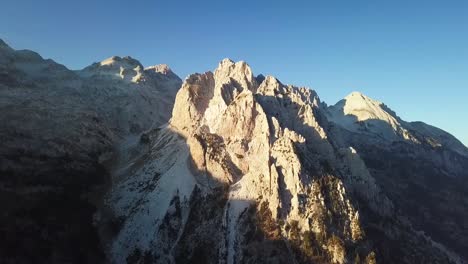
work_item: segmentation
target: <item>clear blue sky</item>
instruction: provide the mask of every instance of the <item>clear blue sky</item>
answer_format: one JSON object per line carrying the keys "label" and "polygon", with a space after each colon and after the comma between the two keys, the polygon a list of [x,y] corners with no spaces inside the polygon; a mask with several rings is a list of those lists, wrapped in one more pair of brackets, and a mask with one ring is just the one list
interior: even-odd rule
{"label": "clear blue sky", "polygon": [[191,73],[214,69],[221,59],[227,57],[248,62],[256,74],[260,73],[274,75],[283,82],[311,87],[330,105],[352,91],[356,90],[383,101],[408,121],[421,120],[453,133],[468,146],[468,1],[400,1],[332,1],[257,1],[253,0],[219,1],[158,1],[112,1],[2,0],[0,12],[0,37],[16,49],[32,49],[73,69],[78,69],[113,55],[130,55],[140,60],[145,66],[167,62],[182,78]]}

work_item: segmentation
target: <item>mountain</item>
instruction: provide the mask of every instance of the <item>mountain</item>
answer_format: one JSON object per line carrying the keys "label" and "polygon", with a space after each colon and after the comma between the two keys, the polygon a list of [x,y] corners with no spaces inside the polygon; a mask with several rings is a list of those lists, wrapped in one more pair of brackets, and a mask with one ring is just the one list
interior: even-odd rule
{"label": "mountain", "polygon": [[422,231],[428,236],[454,251],[461,256],[466,263],[468,256],[464,249],[468,242],[465,238],[468,231],[463,219],[467,219],[468,215],[466,210],[468,185],[468,152],[466,147],[459,141],[451,135],[444,131],[421,122],[406,122],[397,117],[395,113],[383,104],[358,93],[354,93],[327,109],[326,113],[333,126],[331,132],[340,137],[340,145],[345,146],[351,145],[361,156],[372,175],[381,186],[383,191],[393,202],[401,214],[408,218],[415,229]]}
{"label": "mountain", "polygon": [[[99,262],[104,256],[92,219],[96,206],[88,196],[97,191],[108,181],[109,173],[102,161],[113,154],[113,149],[130,136],[167,122],[181,81],[167,66],[155,66],[144,69],[139,62],[129,57],[113,57],[79,71],[73,71],[49,59],[44,59],[37,53],[27,50],[14,50],[5,43],[0,41],[0,138],[0,182],[2,198],[4,205],[0,219],[1,226],[0,258],[7,263],[55,262],[60,263],[81,260],[85,262]],[[75,252],[74,248],[84,248]]]}
{"label": "mountain", "polygon": [[[145,134],[140,142],[131,147],[133,155],[118,176],[121,180],[109,195],[107,203],[120,221],[119,230],[110,244],[111,259],[116,263],[139,260],[160,263],[347,263],[355,261],[359,263],[413,263],[418,262],[461,263],[467,260],[462,247],[468,244],[463,240],[464,222],[456,219],[466,219],[466,181],[467,149],[447,133],[424,124],[404,122],[386,106],[356,92],[334,106],[327,107],[313,90],[284,85],[272,76],[255,78],[247,63],[223,60],[215,71],[191,75],[184,82],[177,95],[169,125]],[[441,181],[445,181],[443,190],[436,190]],[[390,164],[384,167],[376,167],[377,162]],[[440,207],[448,200],[453,207]]]}
{"label": "mountain", "polygon": [[328,119],[348,131],[357,132],[386,142],[401,141],[413,142],[419,145],[427,144],[434,148],[440,147],[444,147],[456,152],[461,155],[468,156],[467,148],[463,144],[450,134],[442,130],[420,122],[406,122],[402,120],[389,108],[381,102],[372,99],[358,92],[353,92],[335,105],[329,107],[326,112]]}
{"label": "mountain", "polygon": [[468,204],[468,149],[450,134],[420,122],[405,122],[384,104],[356,92],[330,107],[312,89],[283,84],[273,76],[254,75],[247,63],[223,59],[214,72],[191,74],[183,82],[165,65],[145,68],[131,57],[113,57],[79,71],[73,71],[29,51],[15,51],[2,43],[0,53],[0,84],[2,117],[1,168],[2,195],[10,202],[0,218],[2,236],[0,257],[10,263],[98,263],[466,263]]}

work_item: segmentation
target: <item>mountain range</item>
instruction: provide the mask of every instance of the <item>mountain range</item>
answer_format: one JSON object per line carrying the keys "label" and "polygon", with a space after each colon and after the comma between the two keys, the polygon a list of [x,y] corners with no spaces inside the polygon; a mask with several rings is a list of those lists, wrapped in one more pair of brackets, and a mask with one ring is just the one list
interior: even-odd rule
{"label": "mountain range", "polygon": [[359,263],[468,263],[468,148],[447,132],[422,122],[406,122],[386,105],[358,92],[353,92],[335,105],[327,105],[312,89],[283,84],[273,76],[255,75],[247,63],[223,59],[214,71],[192,74],[182,81],[166,64],[146,67],[133,58],[114,56],[75,72],[30,50],[15,50],[0,40],[0,192],[4,206],[0,216],[0,259],[5,263]]}

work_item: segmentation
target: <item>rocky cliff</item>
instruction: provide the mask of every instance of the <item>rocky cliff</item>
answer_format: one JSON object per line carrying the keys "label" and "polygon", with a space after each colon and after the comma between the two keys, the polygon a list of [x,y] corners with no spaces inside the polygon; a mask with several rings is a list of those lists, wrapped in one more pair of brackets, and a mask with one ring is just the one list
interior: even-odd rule
{"label": "rocky cliff", "polygon": [[[420,224],[405,206],[422,200],[416,199],[408,203],[405,197],[407,188],[398,189],[400,182],[391,170],[377,171],[368,163],[367,156],[387,162],[385,152],[371,153],[360,146],[386,143],[382,147],[389,151],[392,144],[408,144],[409,148],[438,152],[437,147],[443,146],[460,160],[444,160],[444,164],[452,169],[436,177],[467,179],[460,166],[467,166],[466,148],[444,132],[427,128],[432,133],[401,120],[384,105],[355,92],[347,98],[361,97],[364,102],[341,102],[332,107],[327,107],[313,90],[285,85],[272,76],[255,77],[247,63],[227,60],[221,61],[216,71],[191,75],[184,82],[177,95],[171,119],[166,127],[146,133],[143,140],[134,146],[135,151],[131,164],[139,164],[120,171],[122,180],[109,196],[107,203],[122,221],[120,230],[109,246],[112,259],[116,263],[128,261],[144,261],[164,263],[396,263],[432,262],[437,263],[464,262],[463,253],[449,243],[450,233],[436,239],[429,227]],[[428,160],[443,159],[444,154],[427,155]],[[461,210],[465,206],[462,200],[452,199]],[[430,169],[432,173],[439,173],[435,164]],[[462,234],[463,226],[458,225],[456,231]],[[422,165],[429,161],[416,160]],[[392,188],[387,186],[388,181],[392,182]]]}

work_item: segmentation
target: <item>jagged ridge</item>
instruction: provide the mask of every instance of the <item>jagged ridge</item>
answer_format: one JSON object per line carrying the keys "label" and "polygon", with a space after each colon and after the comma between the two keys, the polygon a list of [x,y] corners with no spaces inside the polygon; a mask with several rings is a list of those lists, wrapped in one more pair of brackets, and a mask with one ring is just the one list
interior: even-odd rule
{"label": "jagged ridge", "polygon": [[[112,247],[114,261],[121,262],[128,256],[138,252],[157,262],[176,261],[180,263],[200,262],[240,263],[246,262],[265,263],[280,259],[293,259],[297,262],[319,261],[337,263],[344,263],[358,259],[371,263],[376,260],[412,262],[428,256],[439,261],[458,260],[456,255],[417,231],[399,215],[392,202],[378,184],[354,148],[350,148],[344,133],[336,130],[328,119],[350,131],[358,133],[362,131],[335,121],[353,117],[360,121],[372,119],[387,123],[390,130],[366,131],[385,142],[399,138],[412,144],[419,144],[401,124],[406,124],[382,104],[355,92],[335,107],[325,108],[315,92],[308,89],[284,85],[272,76],[255,78],[246,62],[234,62],[225,58],[214,72],[190,75],[184,82],[177,95],[171,119],[167,127],[152,134],[146,159],[152,161],[143,164],[127,182],[123,182],[110,197],[109,204],[118,204],[132,197],[127,208],[133,208],[130,213],[125,209],[118,209],[118,215],[127,220]],[[156,170],[161,184],[150,191],[141,191],[135,184],[152,178]],[[189,152],[189,156],[163,150],[176,143],[164,144],[169,137]],[[153,221],[151,227],[143,223],[141,217],[147,210]],[[260,240],[251,238],[252,226],[262,227],[259,234]],[[388,255],[385,245],[397,242],[401,244],[392,250],[395,256]],[[181,179],[175,181],[173,170],[184,171]],[[167,169],[162,161],[170,161],[174,166]],[[153,200],[162,201],[157,207],[149,206]],[[336,119],[334,111],[343,112],[343,117]],[[383,236],[386,243],[380,244],[375,240]],[[174,215],[173,201],[177,201],[177,209]],[[165,221],[176,221],[177,225],[168,225]],[[390,133],[392,137],[381,137],[382,133]],[[260,252],[277,252],[266,256]],[[357,102],[346,103],[358,96]],[[214,197],[214,203],[204,197]],[[197,241],[204,241],[202,245],[197,245]]]}

